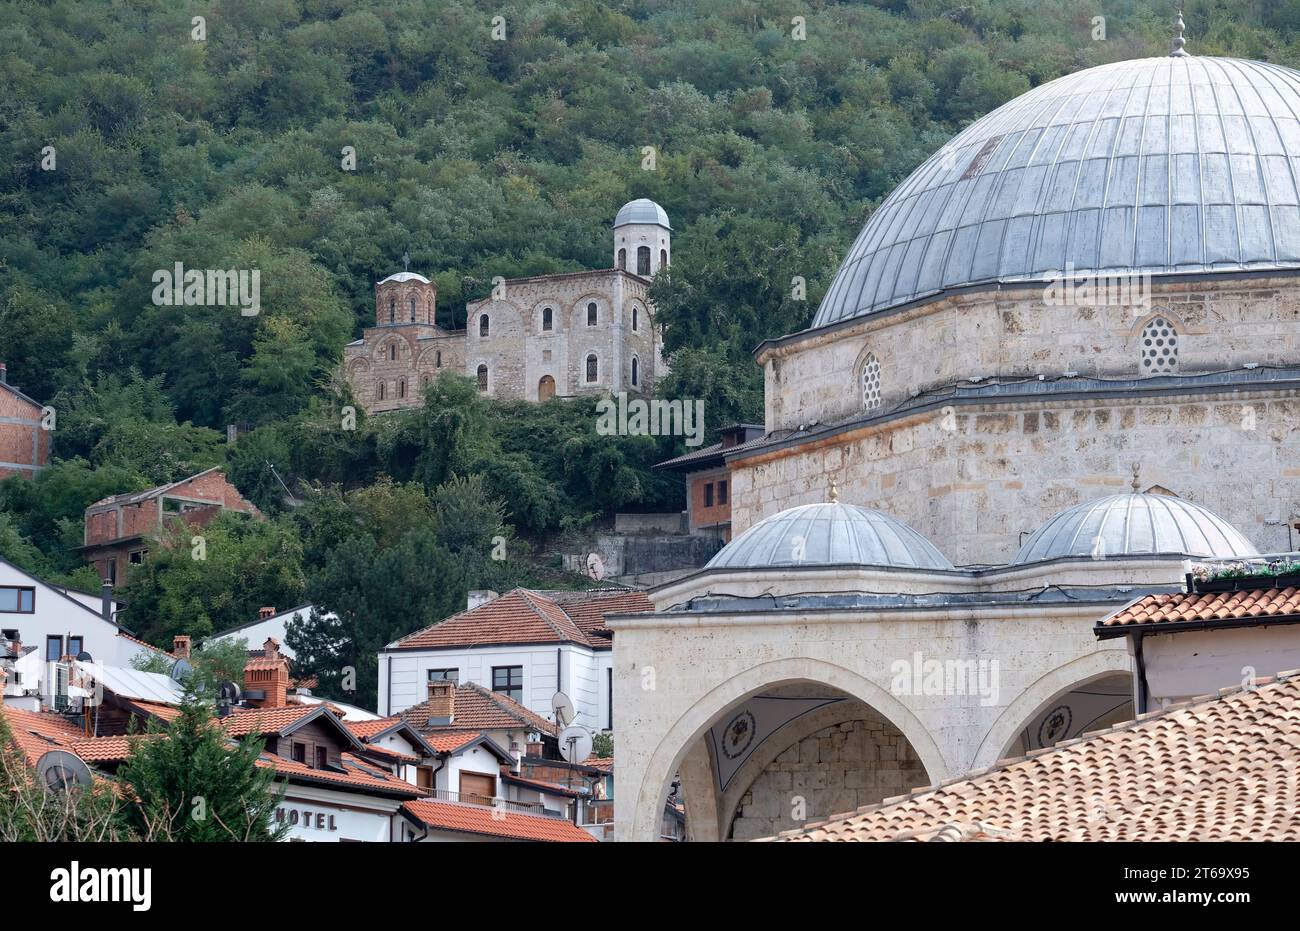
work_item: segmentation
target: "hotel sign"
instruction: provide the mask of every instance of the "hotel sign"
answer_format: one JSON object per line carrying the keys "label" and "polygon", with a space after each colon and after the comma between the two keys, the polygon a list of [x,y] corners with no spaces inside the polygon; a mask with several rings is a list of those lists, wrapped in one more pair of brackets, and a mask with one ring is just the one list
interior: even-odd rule
{"label": "hotel sign", "polygon": [[286,808],[283,806],[276,808],[275,819],[277,823],[286,822],[293,826],[301,826],[305,828],[333,832],[338,830],[335,814],[303,808]]}

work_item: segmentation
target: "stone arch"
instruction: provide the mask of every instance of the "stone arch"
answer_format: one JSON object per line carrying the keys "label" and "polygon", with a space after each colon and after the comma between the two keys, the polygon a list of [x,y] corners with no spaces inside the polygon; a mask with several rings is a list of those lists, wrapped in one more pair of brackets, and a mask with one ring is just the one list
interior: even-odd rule
{"label": "stone arch", "polygon": [[[376,345],[375,355],[378,362],[387,363],[391,361],[407,362],[410,351],[410,346],[407,340],[399,335],[395,334],[380,340]],[[390,360],[390,351],[395,348],[395,358]]]}
{"label": "stone arch", "polygon": [[587,329],[587,305],[594,302],[597,306],[597,328],[604,327],[612,321],[612,312],[611,303],[607,295],[597,292],[589,292],[578,297],[573,303],[569,312],[570,321],[569,326],[574,333],[581,333]]}
{"label": "stone arch", "polygon": [[835,688],[865,703],[891,722],[906,738],[921,761],[931,782],[936,784],[952,775],[953,771],[934,738],[915,714],[885,687],[845,667],[808,657],[793,657],[759,664],[732,676],[692,702],[665,732],[651,754],[635,795],[635,803],[626,840],[652,840],[658,838],[659,824],[672,777],[693,745],[717,719],[760,691],[784,684],[807,681]]}
{"label": "stone arch", "polygon": [[1068,662],[1044,674],[1022,692],[1004,709],[986,733],[970,764],[965,769],[973,771],[989,767],[1002,757],[1013,739],[1044,705],[1084,685],[1118,673],[1132,674],[1131,660],[1126,649],[1120,643],[1118,648],[1102,648]]}

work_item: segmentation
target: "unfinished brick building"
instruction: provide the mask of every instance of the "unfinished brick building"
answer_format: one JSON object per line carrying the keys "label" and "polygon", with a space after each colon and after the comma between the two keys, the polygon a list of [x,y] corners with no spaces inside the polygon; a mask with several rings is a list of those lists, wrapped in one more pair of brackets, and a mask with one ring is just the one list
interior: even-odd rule
{"label": "unfinished brick building", "polygon": [[16,475],[30,478],[48,463],[51,431],[42,428],[42,405],[8,382],[6,365],[0,361],[0,480]]}

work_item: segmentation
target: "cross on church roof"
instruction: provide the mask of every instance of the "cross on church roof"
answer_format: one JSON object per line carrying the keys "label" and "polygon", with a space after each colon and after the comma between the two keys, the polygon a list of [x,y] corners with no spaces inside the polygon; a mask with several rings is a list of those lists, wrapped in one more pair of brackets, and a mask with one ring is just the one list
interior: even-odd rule
{"label": "cross on church roof", "polygon": [[411,259],[408,251],[403,253],[402,259],[404,266],[404,271],[409,271],[409,267]]}

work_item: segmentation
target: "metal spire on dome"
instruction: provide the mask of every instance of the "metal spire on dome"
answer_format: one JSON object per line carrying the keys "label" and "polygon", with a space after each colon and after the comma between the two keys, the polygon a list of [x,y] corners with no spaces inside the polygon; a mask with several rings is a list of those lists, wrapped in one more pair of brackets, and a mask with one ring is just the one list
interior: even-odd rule
{"label": "metal spire on dome", "polygon": [[833,478],[829,487],[828,496],[829,503],[838,503],[839,492],[836,481]]}
{"label": "metal spire on dome", "polygon": [[1177,14],[1175,24],[1176,35],[1171,44],[1171,50],[1170,57],[1190,57],[1190,54],[1184,49],[1186,42],[1184,34],[1186,28],[1183,16],[1183,3],[1180,2],[1177,7]]}
{"label": "metal spire on dome", "polygon": [[1140,477],[1141,463],[1135,462],[1131,464],[1132,476],[1131,486],[1134,493],[1138,493],[1140,490]]}

